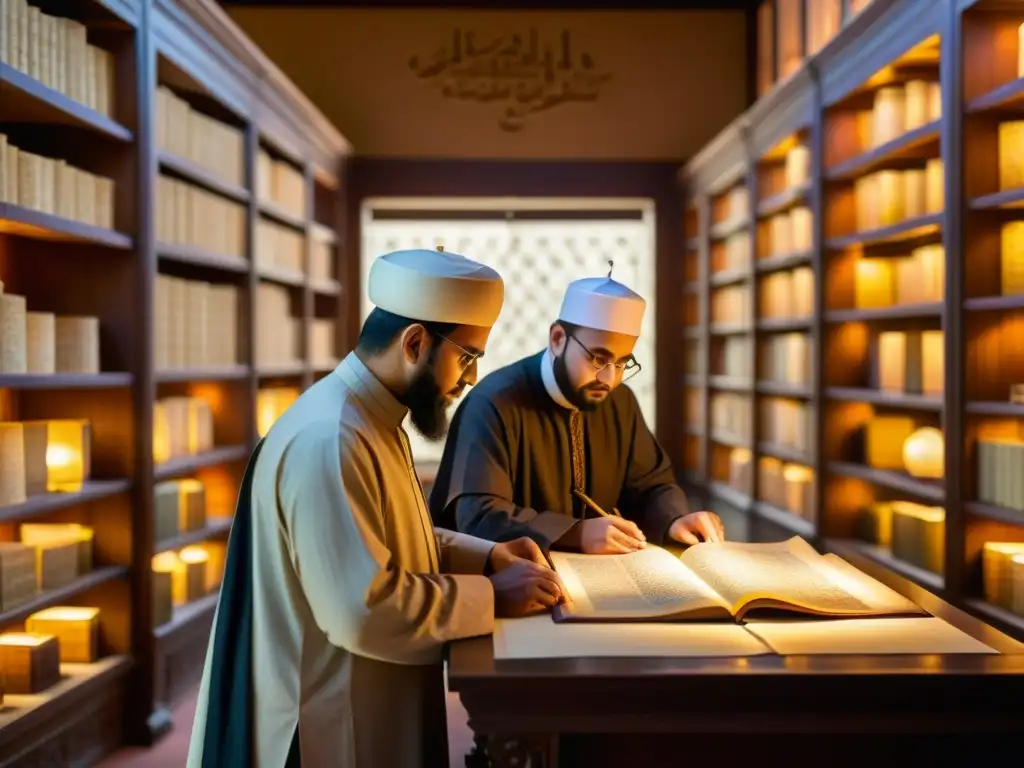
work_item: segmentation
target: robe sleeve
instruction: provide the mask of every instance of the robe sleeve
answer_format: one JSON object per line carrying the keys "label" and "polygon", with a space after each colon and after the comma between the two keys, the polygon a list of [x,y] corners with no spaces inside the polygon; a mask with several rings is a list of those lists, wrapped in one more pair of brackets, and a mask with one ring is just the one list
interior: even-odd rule
{"label": "robe sleeve", "polygon": [[301,432],[286,449],[279,471],[278,498],[294,566],[316,623],[332,644],[359,655],[393,663],[421,664],[438,662],[443,644],[456,639],[488,634],[493,631],[494,595],[490,582],[484,576],[412,573],[397,564],[386,543],[381,488],[383,482],[411,482],[407,477],[383,478],[366,437],[331,422]]}
{"label": "robe sleeve", "polygon": [[495,545],[494,542],[468,535],[442,529],[436,527],[435,534],[440,555],[440,569],[441,573],[464,574],[483,574],[486,570],[490,554]]}
{"label": "robe sleeve", "polygon": [[458,531],[501,543],[527,535],[545,549],[564,536],[576,523],[571,516],[551,511],[540,511],[514,504],[511,456],[515,449],[510,443],[517,437],[492,402],[486,398],[469,396],[460,408],[458,431],[448,439],[453,451],[447,498],[443,501],[445,509],[454,509]]}
{"label": "robe sleeve", "polygon": [[619,502],[619,508],[639,525],[649,541],[660,544],[666,542],[669,529],[674,521],[690,512],[687,496],[675,481],[673,468],[669,459],[647,426],[634,395],[629,391],[629,412],[628,421],[632,423],[632,435],[625,480]]}

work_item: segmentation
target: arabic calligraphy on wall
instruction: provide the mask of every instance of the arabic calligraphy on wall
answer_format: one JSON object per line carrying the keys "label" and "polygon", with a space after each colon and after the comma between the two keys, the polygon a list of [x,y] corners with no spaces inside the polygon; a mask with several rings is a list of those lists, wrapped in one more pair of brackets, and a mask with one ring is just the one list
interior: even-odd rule
{"label": "arabic calligraphy on wall", "polygon": [[443,98],[499,105],[498,127],[507,132],[520,132],[530,116],[568,103],[596,101],[603,85],[611,79],[611,74],[597,67],[592,56],[584,51],[575,55],[570,31],[564,29],[557,40],[543,40],[535,27],[526,32],[494,37],[479,35],[474,31],[455,28],[449,42],[427,55],[413,55],[409,61],[409,69],[420,79],[438,88]]}

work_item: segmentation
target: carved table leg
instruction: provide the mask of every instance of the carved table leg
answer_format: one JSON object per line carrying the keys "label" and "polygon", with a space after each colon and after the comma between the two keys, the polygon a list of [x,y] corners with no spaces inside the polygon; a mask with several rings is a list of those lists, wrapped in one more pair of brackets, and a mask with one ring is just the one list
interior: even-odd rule
{"label": "carved table leg", "polygon": [[[557,737],[553,735],[537,735],[517,736],[489,734],[475,737],[476,747],[466,762],[468,768],[557,768]],[[480,755],[486,762],[469,762],[478,759],[475,755]]]}

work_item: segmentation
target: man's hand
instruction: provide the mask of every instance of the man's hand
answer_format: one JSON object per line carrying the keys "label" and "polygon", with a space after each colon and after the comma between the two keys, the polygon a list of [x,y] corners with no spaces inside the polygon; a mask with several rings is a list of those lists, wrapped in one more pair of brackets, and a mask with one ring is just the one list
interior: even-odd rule
{"label": "man's hand", "polygon": [[526,560],[548,568],[548,562],[540,548],[532,538],[522,537],[512,541],[495,544],[490,553],[488,563],[492,572],[496,574],[520,560]]}
{"label": "man's hand", "polygon": [[724,527],[718,515],[707,511],[700,511],[683,516],[674,521],[669,530],[669,537],[674,540],[688,545],[692,545],[702,542],[722,542],[726,540]]}
{"label": "man's hand", "polygon": [[495,616],[503,618],[516,618],[542,612],[551,608],[561,601],[563,593],[560,580],[555,572],[549,568],[528,560],[518,558],[513,562],[503,566],[502,570],[489,577],[493,586],[495,598]]}
{"label": "man's hand", "polygon": [[528,537],[522,537],[512,541],[496,544],[491,551],[488,561],[492,574],[490,578],[495,594],[495,615],[499,617],[519,617],[541,612],[550,608],[562,601],[564,593],[563,585],[555,572],[549,566],[547,559],[535,541]]}
{"label": "man's hand", "polygon": [[588,554],[625,554],[645,547],[646,541],[645,536],[633,522],[619,517],[599,517],[580,522],[580,550]]}

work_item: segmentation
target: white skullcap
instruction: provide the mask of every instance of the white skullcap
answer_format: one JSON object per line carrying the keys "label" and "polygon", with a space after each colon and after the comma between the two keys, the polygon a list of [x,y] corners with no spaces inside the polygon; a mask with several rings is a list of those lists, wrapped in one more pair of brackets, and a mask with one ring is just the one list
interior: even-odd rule
{"label": "white skullcap", "polygon": [[646,306],[645,300],[626,286],[608,277],[596,277],[576,280],[569,285],[565,294],[558,319],[583,327],[636,337],[640,335],[642,322]]}
{"label": "white skullcap", "polygon": [[416,249],[392,252],[381,256],[372,262],[368,284],[369,300],[380,309],[414,320],[486,327],[493,325],[502,308],[504,293],[503,281],[498,271],[460,255],[436,250]]}

